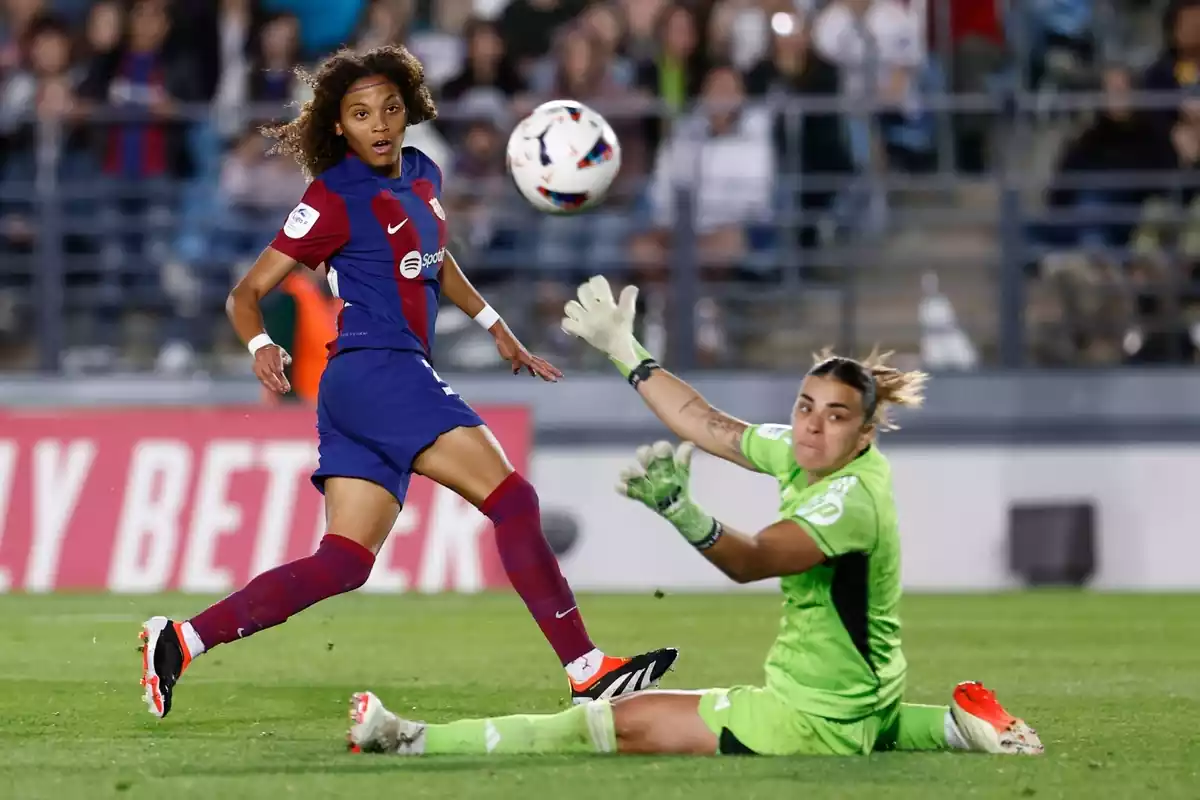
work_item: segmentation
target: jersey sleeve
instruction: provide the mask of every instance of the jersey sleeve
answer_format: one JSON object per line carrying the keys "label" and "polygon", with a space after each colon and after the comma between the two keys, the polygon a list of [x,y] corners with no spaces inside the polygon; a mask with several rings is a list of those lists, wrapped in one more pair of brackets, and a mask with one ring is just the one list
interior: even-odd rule
{"label": "jersey sleeve", "polygon": [[762,424],[749,426],[742,436],[741,448],[742,454],[759,472],[779,477],[790,473],[795,467],[792,445],[792,434],[790,425],[776,424]]}
{"label": "jersey sleeve", "polygon": [[876,511],[871,497],[858,476],[846,475],[832,481],[825,491],[809,500],[795,512],[792,518],[808,532],[826,556],[832,558],[854,552],[871,552],[878,537]]}
{"label": "jersey sleeve", "polygon": [[272,248],[315,270],[349,241],[350,227],[344,201],[318,180],[310,184],[302,200],[290,213],[284,225],[271,244]]}

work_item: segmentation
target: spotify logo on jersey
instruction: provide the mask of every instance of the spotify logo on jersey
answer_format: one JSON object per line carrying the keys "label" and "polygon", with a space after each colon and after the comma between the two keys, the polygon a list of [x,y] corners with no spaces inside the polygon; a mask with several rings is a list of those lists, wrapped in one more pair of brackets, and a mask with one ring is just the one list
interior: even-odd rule
{"label": "spotify logo on jersey", "polygon": [[428,267],[439,264],[444,260],[445,248],[441,248],[436,253],[428,254],[423,254],[415,250],[407,252],[400,261],[399,270],[402,276],[409,279],[414,279],[420,276],[423,270]]}

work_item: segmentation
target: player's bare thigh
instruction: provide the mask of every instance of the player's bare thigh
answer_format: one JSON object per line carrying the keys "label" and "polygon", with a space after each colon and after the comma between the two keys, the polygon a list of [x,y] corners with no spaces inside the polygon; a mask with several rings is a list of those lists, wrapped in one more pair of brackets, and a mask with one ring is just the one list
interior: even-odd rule
{"label": "player's bare thigh", "polygon": [[612,704],[618,751],[625,754],[660,754],[713,755],[717,753],[719,744],[717,737],[708,727],[700,716],[699,706],[703,691],[672,691],[658,690],[640,693],[615,700]]}
{"label": "player's bare thigh", "polygon": [[498,441],[486,426],[456,428],[443,434],[431,445],[419,454],[413,464],[413,471],[449,488],[477,507],[514,471]]}
{"label": "player's bare thigh", "polygon": [[325,480],[324,485],[327,531],[352,540],[375,553],[379,551],[394,525],[400,511],[400,504],[392,493],[378,484],[370,481],[351,477],[330,477]]}

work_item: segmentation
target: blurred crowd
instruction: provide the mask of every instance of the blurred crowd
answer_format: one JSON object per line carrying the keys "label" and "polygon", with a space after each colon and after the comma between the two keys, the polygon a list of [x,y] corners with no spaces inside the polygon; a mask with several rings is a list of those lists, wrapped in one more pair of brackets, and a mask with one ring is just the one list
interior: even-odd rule
{"label": "blurred crowd", "polygon": [[1044,359],[1053,363],[1194,363],[1200,343],[1200,105],[1200,1],[1174,0],[1161,11],[1161,48],[1145,68],[1132,70],[1127,64],[1110,62],[1098,65],[1098,87],[1103,97],[1099,111],[1081,120],[1062,148],[1045,196],[1047,214],[1030,231],[1035,246],[1032,265],[1060,296],[1065,325],[1059,328],[1062,335],[1043,341]]}
{"label": "blurred crowd", "polygon": [[[1030,277],[1061,290],[1063,316],[1035,339],[1037,357],[1048,363],[1193,360],[1196,351],[1186,319],[1196,299],[1178,280],[1200,260],[1200,200],[1176,181],[1141,187],[1080,188],[1070,176],[1096,170],[1186,172],[1200,157],[1200,2],[1120,1],[1121,12],[1162,15],[1162,50],[1143,76],[1113,62],[1110,37],[1098,37],[1100,3],[1075,0],[548,0],[0,0],[0,338],[9,359],[29,356],[38,308],[50,280],[65,286],[64,344],[72,370],[147,363],[165,370],[194,369],[198,357],[230,344],[219,314],[225,291],[265,245],[305,188],[295,165],[271,154],[258,126],[293,114],[308,90],[292,71],[339,47],[403,42],[422,58],[442,111],[439,121],[410,130],[409,139],[443,165],[454,252],[478,284],[523,300],[522,330],[541,348],[560,348],[555,321],[565,292],[579,278],[599,271],[643,285],[645,334],[654,344],[671,329],[669,274],[680,256],[678,231],[683,222],[691,237],[685,253],[705,281],[695,295],[695,341],[702,365],[734,363],[746,341],[733,289],[837,283],[837,270],[819,256],[831,241],[886,231],[891,198],[870,181],[881,174],[987,176],[996,170],[1006,99],[1016,87],[1104,88],[1108,106],[1094,118],[1070,116],[1083,133],[1067,142],[1044,204],[1063,215],[1028,224]],[[504,140],[519,115],[553,96],[589,103],[608,116],[621,141],[625,165],[604,207],[580,217],[537,217],[519,202],[504,176]],[[1187,97],[1171,108],[1135,112],[1124,99],[1137,83]],[[993,100],[981,106],[944,114],[928,99],[951,91]],[[1126,217],[1095,215],[1097,209],[1134,209]],[[41,273],[53,261],[62,275]]]}

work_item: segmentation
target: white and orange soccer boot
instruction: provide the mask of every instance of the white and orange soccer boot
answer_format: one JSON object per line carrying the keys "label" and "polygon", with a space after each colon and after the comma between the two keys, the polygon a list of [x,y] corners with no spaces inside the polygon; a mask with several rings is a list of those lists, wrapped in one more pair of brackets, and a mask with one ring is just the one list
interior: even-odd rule
{"label": "white and orange soccer boot", "polygon": [[355,753],[385,753],[401,755],[420,755],[424,752],[425,724],[403,719],[387,709],[379,698],[371,692],[365,691],[352,694],[349,711],[350,723],[347,739],[348,749]]}
{"label": "white and orange soccer boot", "polygon": [[[614,699],[656,687],[661,679],[672,667],[678,656],[678,650],[674,648],[663,648],[629,658],[622,658],[604,655],[600,657],[600,663],[587,670],[584,677],[577,679],[568,672],[573,704],[581,704],[600,699]],[[571,667],[580,666],[574,662]]]}
{"label": "white and orange soccer boot", "polygon": [[955,688],[950,708],[952,717],[963,738],[972,750],[994,754],[1037,755],[1044,753],[1044,747],[1036,731],[1024,721],[1013,716],[1002,707],[996,698],[995,693],[977,681],[960,682]]}
{"label": "white and orange soccer boot", "polygon": [[180,623],[159,615],[146,621],[139,635],[143,660],[143,671],[141,684],[144,688],[144,698],[150,712],[161,719],[171,711],[174,685],[193,659],[185,642]]}

